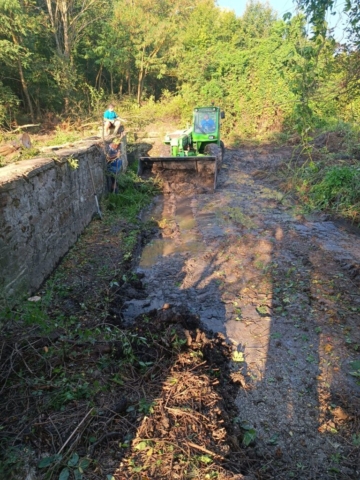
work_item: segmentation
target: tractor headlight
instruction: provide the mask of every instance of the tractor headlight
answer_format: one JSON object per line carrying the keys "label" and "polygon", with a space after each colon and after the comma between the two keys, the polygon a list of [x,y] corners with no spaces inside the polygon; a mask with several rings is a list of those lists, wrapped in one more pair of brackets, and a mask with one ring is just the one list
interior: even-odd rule
{"label": "tractor headlight", "polygon": [[209,135],[208,137],[209,139],[213,139],[216,137],[213,135]]}

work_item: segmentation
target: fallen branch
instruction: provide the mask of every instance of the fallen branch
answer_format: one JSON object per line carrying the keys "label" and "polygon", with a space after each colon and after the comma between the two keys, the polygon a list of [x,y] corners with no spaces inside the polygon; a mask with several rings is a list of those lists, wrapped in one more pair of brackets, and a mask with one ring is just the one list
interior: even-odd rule
{"label": "fallen branch", "polygon": [[42,124],[26,124],[28,125],[24,125],[20,126],[13,130],[11,130],[11,133],[13,133],[17,131],[22,129],[27,128],[39,126]]}

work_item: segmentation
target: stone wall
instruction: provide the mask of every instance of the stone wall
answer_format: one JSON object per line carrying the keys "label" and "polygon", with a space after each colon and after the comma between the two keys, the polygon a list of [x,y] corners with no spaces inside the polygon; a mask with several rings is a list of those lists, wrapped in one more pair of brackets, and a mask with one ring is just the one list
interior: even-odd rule
{"label": "stone wall", "polygon": [[[74,243],[97,211],[91,171],[98,199],[106,190],[105,157],[101,142],[81,142],[78,148],[64,149],[57,148],[52,158],[38,158],[22,161],[0,168],[0,307],[6,304],[11,305],[24,296],[33,294],[52,271],[59,261]],[[78,168],[72,168],[68,158],[78,160]],[[126,137],[122,143],[126,147]]]}

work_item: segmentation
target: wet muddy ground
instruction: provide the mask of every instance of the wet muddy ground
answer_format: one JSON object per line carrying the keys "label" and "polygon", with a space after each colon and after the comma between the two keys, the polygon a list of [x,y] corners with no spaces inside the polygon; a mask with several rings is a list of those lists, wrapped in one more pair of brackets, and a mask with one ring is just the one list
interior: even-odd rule
{"label": "wet muddy ground", "polygon": [[192,313],[198,316],[206,329],[223,333],[238,354],[231,366],[239,385],[236,401],[239,411],[237,422],[252,433],[255,439],[248,448],[249,458],[256,458],[255,464],[246,473],[277,479],[360,479],[360,386],[354,370],[360,357],[360,243],[357,231],[329,220],[326,216],[305,216],[299,212],[296,201],[281,191],[280,166],[290,158],[290,151],[269,149],[227,150],[215,193],[191,196],[168,195],[156,198],[152,206],[143,215],[143,220],[155,219],[161,228],[159,234],[146,245],[139,260],[137,272],[142,275],[147,297],[126,301],[121,314],[129,322],[139,314],[161,308],[165,303],[174,308],[186,305]]}
{"label": "wet muddy ground", "polygon": [[198,479],[267,480],[354,480],[360,478],[360,291],[360,246],[358,228],[332,221],[327,215],[309,216],[302,214],[296,200],[282,188],[284,166],[291,157],[290,149],[262,148],[227,149],[215,193],[191,194],[190,182],[179,192],[157,197],[136,222],[107,212],[103,221],[94,221],[71,250],[33,302],[18,313],[10,312],[1,343],[1,374],[0,446],[5,450],[5,461],[0,448],[0,478],[5,464],[6,479],[82,478],[92,480]]}

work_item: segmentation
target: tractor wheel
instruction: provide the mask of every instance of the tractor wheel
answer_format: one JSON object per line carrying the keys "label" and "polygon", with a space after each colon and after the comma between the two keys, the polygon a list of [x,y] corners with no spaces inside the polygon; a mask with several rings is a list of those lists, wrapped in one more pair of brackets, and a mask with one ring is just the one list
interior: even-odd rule
{"label": "tractor wheel", "polygon": [[223,162],[225,151],[225,146],[223,141],[220,141],[220,146],[222,153],[222,160]]}
{"label": "tractor wheel", "polygon": [[204,153],[209,155],[210,156],[215,156],[216,160],[217,172],[219,172],[221,167],[222,159],[222,151],[217,144],[207,144],[204,149]]}

